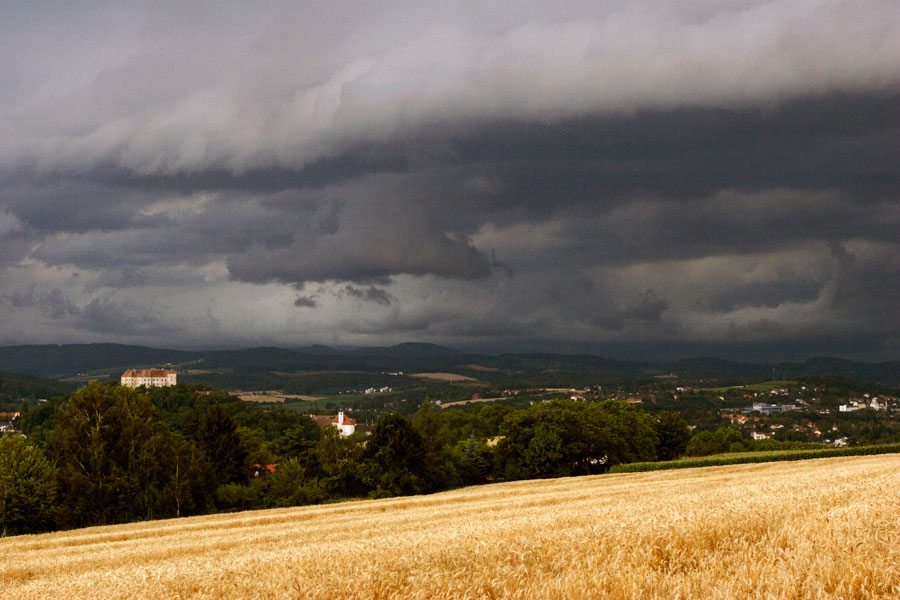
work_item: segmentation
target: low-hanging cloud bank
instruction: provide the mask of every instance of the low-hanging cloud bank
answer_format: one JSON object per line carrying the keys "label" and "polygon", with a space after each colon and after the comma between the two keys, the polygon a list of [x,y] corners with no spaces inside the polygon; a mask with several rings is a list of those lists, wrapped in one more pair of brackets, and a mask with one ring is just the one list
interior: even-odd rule
{"label": "low-hanging cloud bank", "polygon": [[[900,85],[900,8],[889,0],[880,2],[651,3],[647,2],[607,3],[578,15],[544,21],[533,5],[514,12],[484,9],[483,17],[459,15],[361,4],[343,15],[345,37],[311,49],[304,41],[324,8],[299,5],[292,10],[251,9],[233,4],[215,18],[216,30],[203,23],[193,9],[175,8],[159,41],[147,32],[127,41],[108,35],[86,49],[94,68],[84,65],[79,79],[64,79],[65,87],[48,91],[25,88],[9,100],[1,126],[7,140],[2,157],[6,166],[79,171],[111,166],[145,174],[170,174],[222,169],[235,173],[271,167],[297,169],[367,144],[416,135],[420,128],[440,123],[465,130],[485,121],[512,119],[547,123],[588,115],[605,115],[689,107],[722,108],[772,105],[789,98],[837,92],[879,92]],[[112,18],[115,23],[147,19],[146,29],[155,26],[152,4]],[[98,26],[90,13],[81,18],[88,31]],[[308,63],[321,58],[326,67],[314,68]]]}

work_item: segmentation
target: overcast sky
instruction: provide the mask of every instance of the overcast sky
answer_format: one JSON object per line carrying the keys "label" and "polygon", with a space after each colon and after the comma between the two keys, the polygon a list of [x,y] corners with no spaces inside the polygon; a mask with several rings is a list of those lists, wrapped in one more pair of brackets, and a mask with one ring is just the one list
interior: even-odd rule
{"label": "overcast sky", "polygon": [[7,0],[0,13],[0,345],[107,341],[183,348],[322,344],[359,347],[422,340],[461,349],[591,351],[618,358],[712,355],[749,360],[794,359],[825,354],[871,360],[900,359],[900,2],[893,0],[510,2],[59,2]]}

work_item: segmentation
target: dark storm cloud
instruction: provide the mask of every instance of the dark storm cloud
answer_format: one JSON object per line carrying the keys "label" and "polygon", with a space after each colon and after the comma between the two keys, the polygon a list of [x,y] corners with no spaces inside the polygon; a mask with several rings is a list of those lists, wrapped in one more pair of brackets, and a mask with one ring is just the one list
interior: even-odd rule
{"label": "dark storm cloud", "polygon": [[[831,252],[838,264],[833,282],[834,306],[843,319],[849,322],[855,322],[859,326],[869,326],[868,321],[873,317],[884,334],[900,335],[900,319],[896,318],[897,300],[900,295],[900,243],[895,240],[893,244],[882,244],[878,245],[861,242],[848,246],[837,244],[831,245]],[[884,315],[888,318],[881,322],[876,318],[880,315]]]}
{"label": "dark storm cloud", "polygon": [[313,308],[317,306],[317,302],[314,297],[306,296],[298,296],[294,301],[294,306],[299,307]]}
{"label": "dark storm cloud", "polygon": [[697,198],[724,188],[763,189],[779,187],[822,190],[841,189],[863,198],[895,197],[900,191],[900,180],[892,158],[900,151],[900,87],[897,94],[808,96],[770,107],[698,108],[642,112],[627,117],[578,119],[551,124],[509,122],[491,126],[456,140],[457,162],[477,170],[497,183],[494,204],[532,210],[541,216],[562,204],[584,203],[613,205],[631,200],[638,195]]}
{"label": "dark storm cloud", "polygon": [[900,203],[900,6],[895,2],[747,2],[476,3],[289,4],[253,7],[240,3],[106,6],[89,2],[77,9],[16,2],[0,12],[0,138],[0,296],[5,320],[28,314],[46,338],[59,329],[135,341],[169,333],[182,343],[231,335],[223,344],[252,340],[380,343],[413,334],[441,343],[481,343],[622,348],[636,342],[702,349],[705,343],[857,348],[894,347],[900,332],[893,301],[900,292]]}
{"label": "dark storm cloud", "polygon": [[223,169],[215,169],[166,175],[142,174],[123,169],[95,169],[83,174],[81,178],[106,185],[113,184],[121,187],[142,190],[150,189],[181,193],[222,190],[255,193],[268,193],[301,188],[320,188],[324,186],[337,184],[370,174],[387,173],[405,173],[408,169],[408,158],[405,154],[406,147],[386,144],[379,144],[356,148],[341,156],[321,158],[302,168],[272,168],[254,169],[237,173]]}
{"label": "dark storm cloud", "polygon": [[[784,3],[615,3],[547,11],[535,5],[477,10],[464,4],[454,10],[425,3],[421,9],[360,4],[346,12],[341,29],[353,32],[316,49],[305,47],[305,33],[316,26],[315,13],[328,13],[333,27],[339,10],[298,5],[291,10],[259,9],[250,12],[239,4],[222,6],[214,17],[202,18],[189,6],[162,10],[69,12],[61,15],[83,31],[77,67],[46,88],[24,86],[17,109],[0,123],[10,141],[4,153],[9,164],[84,171],[104,165],[146,175],[178,175],[223,169],[235,173],[274,168],[301,169],[322,159],[344,156],[369,143],[399,139],[437,122],[464,131],[479,123],[508,119],[547,123],[594,114],[616,115],[642,110],[668,110],[688,107],[719,108],[758,104],[833,91],[875,91],[897,83],[899,11],[894,3],[886,1],[857,5],[838,2]],[[37,28],[39,11],[21,7],[9,15],[7,30]],[[69,33],[46,51],[62,53]],[[90,33],[108,32],[91,43]],[[293,28],[290,38],[272,38]],[[47,65],[39,53],[32,62]]]}
{"label": "dark storm cloud", "polygon": [[144,312],[138,316],[134,316],[134,311],[108,299],[94,298],[80,307],[60,287],[43,290],[33,285],[23,292],[15,292],[4,297],[15,308],[36,309],[40,314],[56,323],[60,327],[71,327],[85,332],[120,335],[146,335],[159,336],[175,333],[177,328],[163,323],[154,315]]}
{"label": "dark storm cloud", "polygon": [[394,230],[365,231],[352,231],[344,236],[320,239],[311,247],[301,243],[271,251],[256,246],[241,254],[232,255],[228,264],[229,271],[236,280],[261,283],[271,281],[299,284],[309,281],[325,281],[330,280],[364,282],[383,279],[395,274],[428,275],[465,279],[485,277],[489,272],[489,260],[468,242],[453,239],[439,232],[403,232],[404,237],[398,238],[401,232]]}
{"label": "dark storm cloud", "polygon": [[61,319],[67,317],[79,315],[81,311],[65,294],[60,288],[53,288],[46,292],[38,290],[36,286],[32,285],[26,290],[10,294],[6,297],[15,308],[36,307],[46,316],[53,319]]}
{"label": "dark storm cloud", "polygon": [[723,291],[712,298],[706,303],[709,309],[716,312],[729,312],[742,307],[763,307],[774,308],[786,302],[809,302],[818,297],[822,290],[822,283],[791,279],[786,281],[769,281],[746,284]]}
{"label": "dark storm cloud", "polygon": [[143,311],[136,315],[134,310],[120,305],[114,302],[95,298],[81,308],[74,322],[75,328],[94,333],[131,336],[139,335],[158,337],[170,335],[178,331],[177,326],[164,324],[156,315]]}
{"label": "dark storm cloud", "polygon": [[652,290],[647,290],[644,295],[640,303],[621,313],[621,318],[649,322],[656,322],[660,321],[662,313],[669,307],[665,300],[656,297]]}
{"label": "dark storm cloud", "polygon": [[[233,276],[248,281],[360,280],[405,272],[467,278],[487,276],[490,261],[450,231],[469,236],[487,221],[497,223],[544,219],[579,206],[597,215],[644,197],[683,200],[640,208],[645,214],[612,215],[631,227],[644,228],[627,237],[617,224],[605,255],[621,254],[636,260],[694,252],[705,253],[716,247],[789,242],[808,237],[840,238],[846,231],[866,227],[868,237],[892,239],[896,223],[881,217],[879,208],[861,212],[855,204],[872,201],[900,187],[892,159],[900,153],[900,136],[887,136],[900,125],[900,96],[874,99],[859,96],[808,100],[808,111],[796,99],[788,109],[654,113],[618,120],[566,122],[554,126],[513,124],[453,142],[457,154],[421,166],[391,197],[363,208],[374,215],[354,214],[343,235],[319,240],[316,233],[336,233],[341,224],[339,202],[291,198],[293,187],[255,203],[227,188],[246,189],[247,181],[266,179],[261,173],[216,178],[212,190],[229,194],[230,200],[214,200],[208,210],[174,218],[140,213],[150,194],[121,188],[62,183],[29,195],[19,191],[10,207],[23,221],[43,230],[81,231],[87,228],[129,231],[98,243],[92,233],[79,251],[76,241],[48,242],[34,256],[57,262],[67,255],[74,264],[87,264],[84,252],[95,252],[97,263],[130,257],[140,265],[163,255],[204,257],[211,253],[228,253]],[[767,189],[774,186],[786,189],[845,190],[843,204],[835,202],[833,191],[800,203],[790,192],[759,202],[721,201],[718,206],[701,199],[719,189]],[[655,240],[652,249],[635,247],[650,234]],[[875,131],[891,139],[884,143],[869,143]],[[428,208],[411,218],[407,208],[417,204]],[[865,117],[854,117],[853,107],[862,107]],[[420,157],[416,143],[404,150]],[[383,214],[402,214],[394,223]],[[379,220],[376,228],[360,223]]]}
{"label": "dark storm cloud", "polygon": [[345,294],[350,297],[372,302],[383,305],[389,305],[392,301],[392,297],[384,290],[375,286],[371,286],[364,290],[348,285],[341,290],[341,294]]}
{"label": "dark storm cloud", "polygon": [[140,227],[154,226],[158,220],[143,214],[140,209],[158,198],[156,194],[143,190],[125,190],[106,183],[86,182],[78,178],[51,176],[47,177],[18,173],[7,178],[0,192],[5,207],[36,231],[46,233],[59,231],[70,232],[82,232],[100,230],[117,230],[133,226]]}

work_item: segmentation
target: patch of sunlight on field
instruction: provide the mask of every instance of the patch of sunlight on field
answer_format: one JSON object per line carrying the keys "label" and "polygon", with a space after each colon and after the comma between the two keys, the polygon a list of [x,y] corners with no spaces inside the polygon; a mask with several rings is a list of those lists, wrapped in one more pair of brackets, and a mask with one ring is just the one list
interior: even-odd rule
{"label": "patch of sunlight on field", "polygon": [[209,516],[0,539],[0,589],[4,598],[366,598],[480,598],[737,599],[900,598],[900,455],[880,455],[506,483],[424,496]]}
{"label": "patch of sunlight on field", "polygon": [[441,381],[450,382],[474,382],[478,380],[474,378],[453,373],[441,372],[424,372],[422,373],[415,373],[410,375],[411,377]]}
{"label": "patch of sunlight on field", "polygon": [[462,406],[471,403],[481,403],[494,402],[509,399],[506,397],[493,397],[489,398],[474,398],[461,401],[445,402],[441,404],[441,408],[447,408],[455,406]]}

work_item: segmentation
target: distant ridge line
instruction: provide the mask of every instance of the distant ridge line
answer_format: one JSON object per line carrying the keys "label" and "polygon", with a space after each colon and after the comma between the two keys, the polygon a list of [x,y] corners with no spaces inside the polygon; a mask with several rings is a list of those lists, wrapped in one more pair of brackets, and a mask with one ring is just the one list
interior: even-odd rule
{"label": "distant ridge line", "polygon": [[0,346],[0,371],[56,378],[69,377],[96,371],[111,373],[131,368],[170,367],[184,369],[237,369],[251,371],[334,370],[383,371],[467,369],[466,365],[476,364],[490,368],[523,371],[541,371],[552,370],[595,373],[605,377],[646,378],[673,373],[682,377],[718,379],[748,379],[771,378],[773,371],[779,377],[798,377],[818,375],[834,375],[900,387],[900,361],[860,362],[831,357],[816,356],[800,362],[753,363],[707,357],[690,358],[661,362],[610,359],[589,353],[565,354],[540,352],[487,354],[467,353],[430,343],[406,342],[390,346],[342,350],[320,345],[292,348],[266,347],[220,350],[178,350],[112,343],[20,345]]}

